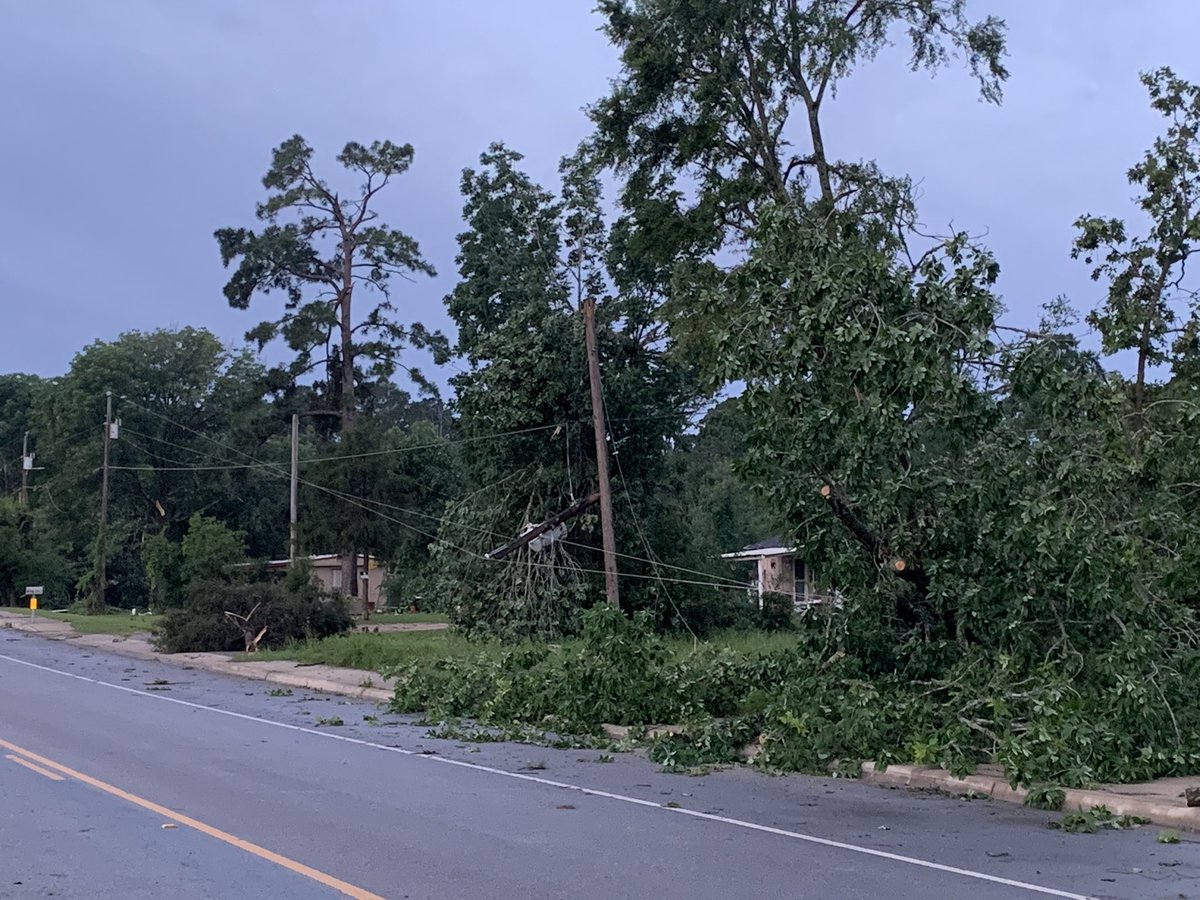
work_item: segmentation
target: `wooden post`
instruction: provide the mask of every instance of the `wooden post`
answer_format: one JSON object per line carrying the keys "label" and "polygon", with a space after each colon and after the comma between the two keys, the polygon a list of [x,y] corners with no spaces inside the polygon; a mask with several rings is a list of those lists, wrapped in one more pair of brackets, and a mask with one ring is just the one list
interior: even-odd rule
{"label": "wooden post", "polygon": [[112,426],[112,391],[106,391],[106,409],[103,438],[102,477],[98,538],[97,545],[97,568],[96,601],[93,605],[95,612],[103,611],[107,605],[106,593],[107,589],[106,565],[107,561],[107,533],[109,482],[109,467]]}
{"label": "wooden post", "polygon": [[27,506],[28,502],[28,485],[29,473],[28,438],[29,434],[27,430],[23,435],[21,469],[21,482],[19,498],[19,505],[23,507]]}
{"label": "wooden post", "polygon": [[608,468],[607,438],[595,322],[595,301],[588,297],[581,304],[584,321],[597,460],[597,474],[600,499],[600,513],[603,549],[606,598],[609,605],[619,609],[619,594],[611,490]]}
{"label": "wooden post", "polygon": [[291,424],[290,470],[290,482],[289,501],[290,505],[289,520],[289,563],[293,565],[297,557],[298,549],[298,455],[299,429],[299,417],[298,413],[293,413]]}

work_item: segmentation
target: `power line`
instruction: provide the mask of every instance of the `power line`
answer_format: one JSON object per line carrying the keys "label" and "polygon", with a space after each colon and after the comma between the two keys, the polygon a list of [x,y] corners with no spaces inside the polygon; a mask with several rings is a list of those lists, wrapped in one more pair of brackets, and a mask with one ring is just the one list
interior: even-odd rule
{"label": "power line", "polygon": [[[678,605],[658,570],[658,564],[651,546],[642,529],[640,519],[634,506],[623,471],[619,452],[614,444],[612,449],[623,491],[638,534],[642,541],[644,549],[651,560],[653,570],[659,577],[663,590],[676,613],[694,639],[698,641],[698,637]],[[601,386],[601,402],[607,414],[607,403]]]}
{"label": "power line", "polygon": [[[364,510],[375,514],[388,521],[393,522],[446,545],[467,555],[471,558],[483,562],[504,565],[505,561],[491,559],[437,535],[426,532],[410,524],[381,512],[357,501],[354,497],[314,483],[306,483],[311,487],[336,496]],[[731,587],[744,588],[745,584],[723,585],[716,582],[671,578],[672,583],[695,585],[712,588],[726,588]],[[653,574],[631,573],[625,572],[623,576],[632,578],[664,580],[661,575]],[[541,568],[562,568],[554,563],[540,563],[530,559],[520,564]],[[590,574],[604,575],[604,570],[576,567],[577,571]]]}
{"label": "power line", "polygon": [[[456,544],[438,535],[430,533],[364,504],[373,502],[386,507],[391,505],[344,493],[302,478],[300,483],[334,496],[431,539],[445,544],[476,559],[487,562],[503,563],[497,560],[490,560],[474,551]],[[243,451],[220,442],[164,415],[134,403],[134,405],[159,418],[184,429],[226,450],[247,458],[269,473],[281,478],[289,477],[283,466],[265,462]],[[715,580],[720,577],[694,570],[688,570],[681,567],[671,567],[695,574],[701,574],[710,580],[703,581],[673,578],[668,580],[681,584],[688,584],[716,588],[745,587],[743,583],[730,581],[723,584]],[[408,513],[427,517],[442,523],[444,518],[396,507],[390,507]],[[624,557],[665,567],[669,566],[655,561],[620,553]],[[643,575],[639,573],[626,573],[631,577],[664,580],[661,575]],[[468,526],[491,536],[506,537],[495,532]],[[554,568],[552,564],[529,561],[529,565]],[[589,545],[563,541],[571,545],[593,550]],[[603,574],[603,570],[579,569],[592,574]],[[191,452],[200,454],[192,448],[186,448]]]}
{"label": "power line", "polygon": [[515,436],[560,428],[566,423],[555,423],[549,425],[535,426],[503,432],[458,439],[449,439],[425,444],[371,451],[355,454],[338,455],[318,457],[300,460],[301,463],[314,463],[390,455],[424,449],[443,447],[447,445],[456,445]]}
{"label": "power line", "polygon": [[[712,584],[727,587],[745,587],[743,583],[707,572],[686,567],[667,564],[650,557],[642,557],[631,554],[618,552],[617,557],[633,561],[647,563],[656,568],[670,569],[688,574],[699,575],[708,578]],[[336,492],[345,499],[353,499],[387,509],[443,523],[449,520],[443,517],[369,498]],[[498,532],[478,526],[455,522],[455,526],[462,527],[489,537],[504,540],[511,537],[511,533]],[[580,542],[563,539],[558,542],[567,546],[594,551],[599,548]],[[301,480],[304,484],[331,492],[335,490],[309,481]]]}

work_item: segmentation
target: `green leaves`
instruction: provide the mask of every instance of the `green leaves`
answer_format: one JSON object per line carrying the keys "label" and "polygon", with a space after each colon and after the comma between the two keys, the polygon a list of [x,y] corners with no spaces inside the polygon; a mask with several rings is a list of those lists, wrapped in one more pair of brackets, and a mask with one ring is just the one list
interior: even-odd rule
{"label": "green leaves", "polygon": [[1137,353],[1131,400],[1131,422],[1135,433],[1144,429],[1148,387],[1154,367],[1167,362],[1176,373],[1195,366],[1196,352],[1197,311],[1193,288],[1186,283],[1188,260],[1195,252],[1200,231],[1200,88],[1179,78],[1167,67],[1141,75],[1155,109],[1168,120],[1166,131],[1128,173],[1128,181],[1142,191],[1137,201],[1147,220],[1147,230],[1134,235],[1123,220],[1089,215],[1079,217],[1072,255],[1092,267],[1092,279],[1109,283],[1104,304],[1087,316],[1089,323],[1099,330],[1108,355],[1131,349]]}
{"label": "green leaves", "polygon": [[675,261],[702,258],[755,227],[764,202],[803,207],[816,198],[824,209],[849,203],[881,210],[892,201],[881,195],[871,167],[841,163],[827,152],[822,127],[822,106],[858,64],[871,60],[900,33],[911,49],[911,68],[938,70],[960,56],[979,84],[983,99],[998,103],[1005,78],[1005,23],[994,17],[971,21],[964,0],[788,0],[740,0],[606,0],[599,5],[608,38],[620,49],[623,69],[609,94],[589,110],[596,127],[594,154],[626,178],[621,199],[630,229],[657,256]]}
{"label": "green leaves", "polygon": [[[670,440],[682,430],[687,414],[689,380],[668,354],[655,316],[656,296],[641,283],[637,263],[614,246],[602,214],[599,182],[585,152],[562,161],[562,188],[555,194],[535,183],[519,167],[521,155],[499,143],[482,153],[478,167],[463,172],[465,230],[459,237],[459,282],[445,302],[458,327],[457,351],[471,367],[453,378],[466,465],[479,489],[463,502],[451,505],[440,533],[438,592],[461,625],[511,636],[555,636],[577,628],[577,613],[596,599],[594,574],[600,567],[594,524],[583,516],[569,523],[569,540],[542,554],[520,553],[504,563],[473,561],[467,551],[481,555],[517,533],[525,523],[541,521],[592,490],[595,467],[582,323],[577,306],[582,297],[598,298],[598,328],[610,438],[620,461],[618,502],[631,512],[621,515],[619,542],[633,550],[641,545],[640,529],[673,554],[680,552],[667,523],[654,528],[641,518],[663,510],[673,486],[665,480],[664,468]],[[633,585],[627,596],[649,595],[646,585]]]}
{"label": "green leaves", "polygon": [[248,351],[227,351],[213,334],[198,328],[127,333],[110,342],[96,342],[77,354],[68,373],[49,385],[37,405],[31,425],[39,455],[32,499],[48,532],[63,545],[61,554],[74,565],[87,557],[95,535],[105,391],[113,391],[115,415],[121,422],[120,437],[112,443],[108,540],[114,603],[128,607],[178,600],[180,587],[170,575],[175,559],[148,565],[146,542],[158,535],[177,548],[192,513],[200,511],[244,532],[255,555],[278,555],[286,536],[286,494],[264,469],[248,466],[245,454],[275,461],[286,461],[286,447],[271,448],[269,441],[287,434],[283,418],[270,419],[265,371]]}
{"label": "green leaves", "polygon": [[[313,149],[297,134],[277,147],[263,182],[269,196],[255,208],[257,217],[267,224],[258,232],[243,228],[223,228],[214,232],[224,266],[236,265],[223,293],[232,307],[246,310],[256,294],[284,293],[284,314],[251,330],[246,337],[262,346],[281,335],[296,356],[285,371],[292,382],[324,368],[316,385],[346,413],[347,424],[354,418],[356,382],[391,378],[405,345],[420,345],[428,333],[417,323],[410,332],[395,323],[390,295],[393,276],[434,275],[414,239],[400,230],[378,223],[374,202],[379,192],[412,164],[413,147],[381,140],[371,144],[347,143],[337,158],[343,168],[361,177],[357,190],[344,195],[316,174],[312,166]],[[379,294],[383,299],[365,316],[355,315],[352,304],[355,288]],[[369,368],[359,367],[360,356],[372,360]]]}
{"label": "green leaves", "polygon": [[189,518],[187,531],[181,542],[181,574],[185,586],[204,580],[219,581],[232,579],[236,566],[244,562],[246,558],[246,549],[243,536],[236,533],[218,519],[195,513]]}

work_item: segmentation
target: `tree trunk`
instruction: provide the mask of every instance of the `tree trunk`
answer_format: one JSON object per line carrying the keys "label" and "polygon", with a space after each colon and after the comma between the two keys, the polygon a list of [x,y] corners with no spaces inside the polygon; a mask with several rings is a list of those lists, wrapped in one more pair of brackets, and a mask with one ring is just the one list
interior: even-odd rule
{"label": "tree trunk", "polygon": [[341,423],[343,433],[353,431],[356,417],[354,376],[353,329],[351,314],[352,285],[343,288],[341,300],[339,304],[340,309],[341,379],[340,389],[341,411]]}
{"label": "tree trunk", "polygon": [[1131,419],[1135,435],[1140,438],[1144,423],[1145,383],[1149,339],[1150,323],[1148,319],[1143,328],[1143,339],[1138,349],[1137,372],[1133,395],[1133,409]]}
{"label": "tree trunk", "polygon": [[1153,325],[1160,314],[1162,299],[1169,276],[1171,263],[1159,257],[1160,274],[1154,285],[1154,290],[1144,310],[1144,320],[1137,350],[1138,355],[1136,379],[1134,387],[1131,421],[1135,437],[1135,444],[1140,451],[1140,439],[1144,424],[1146,368],[1152,348]]}
{"label": "tree trunk", "polygon": [[[342,587],[341,592],[346,598],[354,598],[358,597],[357,584],[357,575],[356,554],[352,552],[342,552],[340,562]],[[350,609],[353,613],[353,603]]]}
{"label": "tree trunk", "polygon": [[834,199],[830,168],[826,154],[819,116],[819,107],[815,101],[807,101],[806,105],[813,151],[814,164],[817,170],[822,199],[827,204],[832,206]]}

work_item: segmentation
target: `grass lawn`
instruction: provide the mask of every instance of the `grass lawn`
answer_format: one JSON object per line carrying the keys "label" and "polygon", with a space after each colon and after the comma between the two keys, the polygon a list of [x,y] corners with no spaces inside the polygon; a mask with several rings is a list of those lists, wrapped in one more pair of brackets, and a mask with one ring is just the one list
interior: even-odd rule
{"label": "grass lawn", "polygon": [[446,630],[438,631],[343,634],[319,640],[293,644],[283,649],[243,655],[238,658],[249,660],[265,660],[282,659],[377,671],[413,660],[428,660],[452,656],[464,657],[496,646],[481,642],[471,642],[461,636]]}
{"label": "grass lawn", "polygon": [[433,623],[444,624],[448,622],[447,616],[438,613],[377,613],[373,614],[367,619],[361,620],[359,624],[386,624],[409,623]]}
{"label": "grass lawn", "polygon": [[[379,671],[409,662],[454,657],[462,658],[498,652],[502,645],[496,642],[469,640],[449,630],[441,631],[344,634],[320,640],[294,644],[281,650],[267,651],[238,657],[247,660],[289,660]],[[712,646],[729,648],[743,654],[763,653],[786,648],[794,643],[794,637],[784,632],[728,632],[713,635],[697,644],[701,647]],[[665,642],[673,654],[682,655],[691,652],[696,644],[691,637],[671,637]]]}
{"label": "grass lawn", "polygon": [[162,617],[158,615],[141,615],[134,616],[125,611],[115,612],[99,615],[76,614],[57,611],[38,610],[36,616],[55,619],[70,623],[79,634],[101,634],[126,635],[135,632],[153,631]]}

